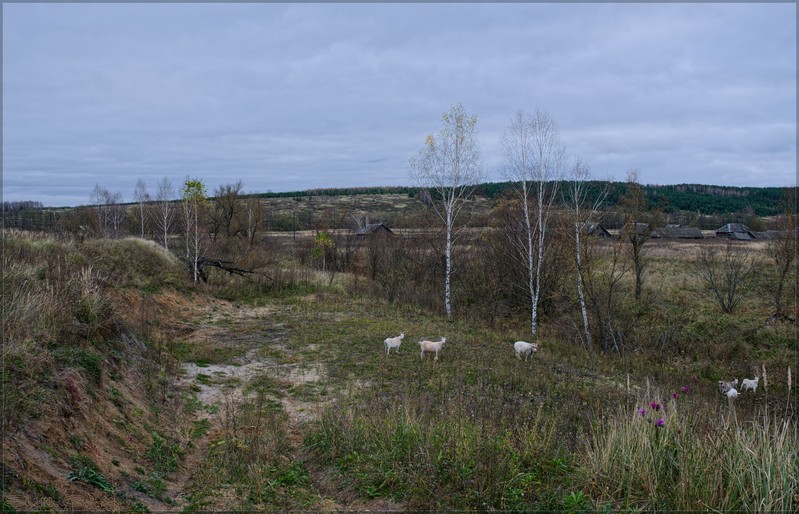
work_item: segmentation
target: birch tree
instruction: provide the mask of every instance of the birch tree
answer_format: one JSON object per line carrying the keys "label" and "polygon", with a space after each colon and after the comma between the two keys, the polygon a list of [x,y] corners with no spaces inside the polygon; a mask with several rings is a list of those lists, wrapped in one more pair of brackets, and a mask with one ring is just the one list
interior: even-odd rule
{"label": "birch tree", "polygon": [[437,135],[431,134],[427,135],[424,146],[415,157],[410,159],[411,176],[416,185],[432,191],[430,205],[445,226],[445,290],[444,294],[446,315],[450,320],[452,312],[451,284],[453,243],[460,229],[456,230],[456,221],[464,206],[481,179],[481,170],[477,145],[477,117],[466,112],[462,104],[458,103],[442,115],[443,126]]}
{"label": "birch tree", "polygon": [[109,191],[101,187],[98,182],[95,186],[90,195],[90,202],[95,206],[98,225],[98,231],[102,237],[105,237],[107,233],[107,201],[110,194]]}
{"label": "birch tree", "polygon": [[123,220],[124,220],[126,212],[126,208],[122,205],[123,199],[122,193],[119,192],[110,194],[109,193],[107,205],[108,209],[107,210],[109,217],[109,223],[112,229],[112,237],[116,238],[120,236],[121,233],[120,228]]}
{"label": "birch tree", "polygon": [[590,348],[592,344],[592,339],[589,322],[584,287],[584,266],[583,245],[588,243],[582,239],[587,229],[595,222],[597,212],[608,194],[607,186],[601,189],[593,199],[589,198],[588,186],[591,176],[590,169],[578,158],[571,172],[571,179],[565,195],[565,203],[571,209],[573,226],[574,252],[576,275],[576,287],[583,325],[583,344],[586,348]]}
{"label": "birch tree", "polygon": [[141,235],[142,240],[145,236],[145,205],[150,199],[146,189],[146,185],[143,179],[139,178],[137,182],[134,191],[133,199],[139,206],[139,212]]}
{"label": "birch tree", "polygon": [[206,187],[200,179],[191,179],[187,177],[182,190],[182,194],[184,213],[186,225],[186,260],[191,263],[192,267],[194,284],[196,285],[199,277],[199,265],[201,253],[202,233],[200,220],[205,207],[207,193]]}
{"label": "birch tree", "polygon": [[90,200],[96,207],[99,231],[102,237],[117,237],[119,234],[120,226],[125,214],[125,208],[121,205],[122,199],[122,193],[112,193],[107,189],[103,188],[97,183],[90,196]]}
{"label": "birch tree", "polygon": [[169,178],[164,176],[158,184],[158,192],[156,197],[157,207],[155,211],[155,223],[160,235],[163,235],[163,243],[165,248],[168,249],[169,237],[174,218],[173,206],[171,202],[175,195],[175,191]]}
{"label": "birch tree", "polygon": [[526,239],[524,246],[518,249],[526,262],[527,272],[527,285],[530,302],[531,335],[536,336],[538,324],[538,311],[541,289],[541,268],[547,243],[546,229],[552,205],[557,195],[557,182],[561,177],[566,152],[560,141],[557,125],[549,114],[538,110],[532,117],[519,110],[514,116],[510,125],[502,139],[505,156],[505,165],[504,172],[512,187],[522,207],[522,218]]}

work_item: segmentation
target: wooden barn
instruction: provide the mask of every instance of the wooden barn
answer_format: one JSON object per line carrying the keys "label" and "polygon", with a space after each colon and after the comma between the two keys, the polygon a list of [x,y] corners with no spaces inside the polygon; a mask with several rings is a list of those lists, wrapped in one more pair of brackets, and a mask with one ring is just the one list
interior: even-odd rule
{"label": "wooden barn", "polygon": [[675,239],[703,239],[704,237],[700,229],[676,224],[670,224],[665,227],[655,229],[652,233],[652,238]]}
{"label": "wooden barn", "polygon": [[652,228],[650,224],[641,222],[636,222],[634,223],[628,223],[623,226],[620,231],[620,235],[624,237],[650,237],[652,234]]}
{"label": "wooden barn", "polygon": [[608,230],[605,229],[601,224],[597,223],[592,223],[578,222],[575,226],[585,234],[589,236],[594,236],[600,238],[608,238],[612,237]]}
{"label": "wooden barn", "polygon": [[360,227],[356,232],[356,236],[364,238],[367,237],[383,236],[385,237],[394,235],[394,232],[383,223],[381,222],[379,223],[367,223]]}
{"label": "wooden barn", "polygon": [[715,231],[717,238],[726,238],[734,240],[751,240],[756,239],[755,234],[745,225],[741,223],[729,223]]}

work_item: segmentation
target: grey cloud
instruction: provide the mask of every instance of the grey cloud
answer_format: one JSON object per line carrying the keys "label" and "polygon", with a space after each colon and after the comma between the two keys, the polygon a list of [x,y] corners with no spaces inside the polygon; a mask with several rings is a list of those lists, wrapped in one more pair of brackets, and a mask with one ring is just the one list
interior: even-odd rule
{"label": "grey cloud", "polygon": [[[95,182],[128,195],[139,175],[153,185],[165,174],[178,184],[187,174],[202,176],[210,185],[242,178],[248,190],[408,184],[407,160],[421,147],[425,134],[439,129],[441,113],[458,100],[479,116],[480,148],[490,180],[501,163],[500,137],[515,109],[547,109],[559,120],[565,144],[596,171],[620,178],[633,166],[659,184],[703,180],[734,185],[785,185],[795,181],[796,99],[795,5],[714,4],[436,5],[408,4],[194,4],[52,4],[47,6],[9,4],[4,7],[4,197],[11,199],[63,198],[53,205],[84,203]],[[48,192],[67,176],[73,178],[75,195]],[[58,173],[49,180],[33,180],[31,173]]]}

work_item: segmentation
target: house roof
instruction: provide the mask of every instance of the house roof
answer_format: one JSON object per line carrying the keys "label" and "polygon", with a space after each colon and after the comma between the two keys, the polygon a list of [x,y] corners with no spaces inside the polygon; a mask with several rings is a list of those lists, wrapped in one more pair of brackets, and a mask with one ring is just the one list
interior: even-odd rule
{"label": "house roof", "polygon": [[729,223],[716,230],[717,237],[727,235],[730,239],[739,240],[747,240],[756,239],[755,234],[745,225],[741,223]]}
{"label": "house roof", "polygon": [[701,239],[704,237],[700,229],[693,227],[673,227],[665,226],[667,227],[655,229],[652,236],[656,238],[664,238],[697,239]]}
{"label": "house roof", "polygon": [[375,233],[373,232],[381,230],[387,231],[387,233],[394,233],[383,223],[375,223],[373,224],[367,224],[361,227],[357,230],[356,235],[365,235]]}
{"label": "house roof", "polygon": [[635,223],[629,223],[622,227],[621,232],[622,233],[628,232],[630,226],[634,227],[634,233],[637,235],[647,235],[651,233],[652,229],[650,223],[637,222]]}
{"label": "house roof", "polygon": [[751,230],[745,225],[741,223],[729,223],[716,230],[716,233],[732,233],[736,232],[743,233],[750,233],[751,235]]}
{"label": "house roof", "polygon": [[775,230],[769,230],[765,231],[759,231],[753,232],[753,236],[757,239],[762,240],[772,240],[780,236],[780,232]]}
{"label": "house roof", "polygon": [[593,222],[577,222],[575,225],[577,228],[589,235],[595,235],[610,236],[610,234],[601,224]]}

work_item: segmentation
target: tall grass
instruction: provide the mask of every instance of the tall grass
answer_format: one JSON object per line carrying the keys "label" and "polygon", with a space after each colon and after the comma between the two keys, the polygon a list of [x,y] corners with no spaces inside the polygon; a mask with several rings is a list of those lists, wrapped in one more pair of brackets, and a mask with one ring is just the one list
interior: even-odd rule
{"label": "tall grass", "polygon": [[[658,412],[650,407],[650,402],[662,403],[657,394],[639,397],[637,410],[622,412],[594,425],[593,434],[581,456],[581,485],[597,499],[612,502],[625,508],[666,509],[670,510],[769,511],[795,512],[797,507],[796,484],[799,477],[799,443],[796,424],[790,419],[776,419],[764,410],[751,421],[738,423],[734,404],[717,408],[701,400],[690,398],[669,399]],[[663,420],[663,426],[657,426],[657,420]]]}
{"label": "tall grass", "polygon": [[306,440],[317,466],[333,464],[338,471],[341,490],[352,490],[361,498],[389,497],[413,509],[500,509],[525,510],[535,501],[546,502],[551,496],[548,481],[559,461],[556,451],[557,427],[542,403],[533,408],[519,405],[516,413],[503,409],[495,402],[469,396],[474,393],[465,387],[453,386],[453,397],[441,398],[436,394],[377,400],[353,410],[332,409],[326,412]]}

